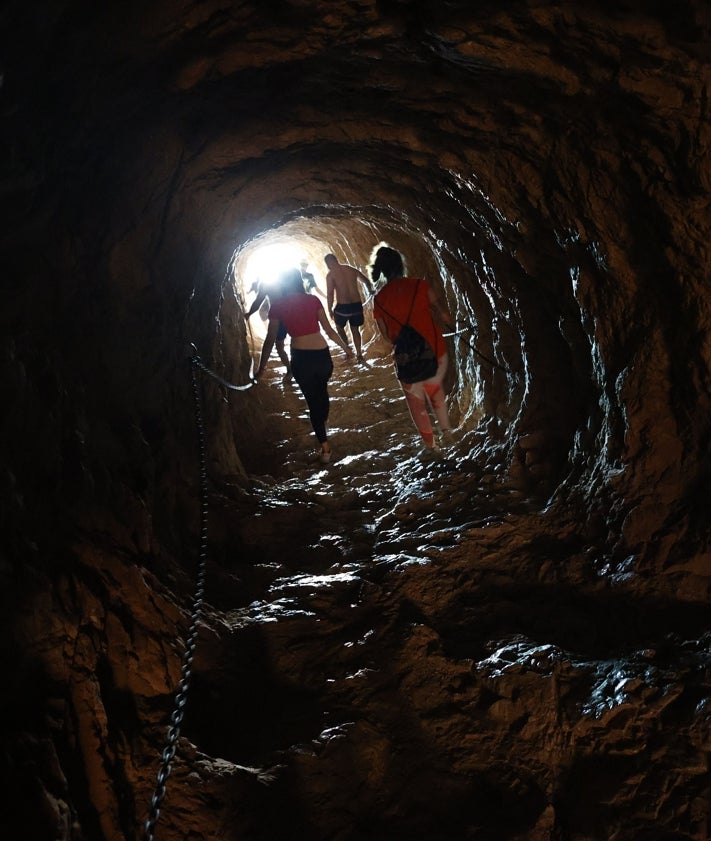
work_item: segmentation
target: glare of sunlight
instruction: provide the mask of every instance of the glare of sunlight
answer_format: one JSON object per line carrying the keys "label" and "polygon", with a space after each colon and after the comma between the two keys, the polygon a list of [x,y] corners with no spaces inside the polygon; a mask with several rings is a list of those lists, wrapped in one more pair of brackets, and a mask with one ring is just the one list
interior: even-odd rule
{"label": "glare of sunlight", "polygon": [[286,269],[294,267],[298,268],[303,257],[301,250],[296,245],[286,242],[279,242],[260,247],[248,256],[244,269],[244,277],[248,288],[260,281],[268,287],[277,277],[280,273]]}
{"label": "glare of sunlight", "polygon": [[233,255],[232,274],[238,298],[245,315],[258,298],[260,292],[266,294],[267,299],[247,321],[249,341],[259,343],[266,333],[270,303],[268,298],[272,284],[282,271],[296,268],[311,275],[315,284],[312,291],[326,301],[325,280],[326,267],[322,258],[332,250],[328,242],[309,233],[304,233],[296,226],[285,225],[278,231],[269,230],[246,243]]}

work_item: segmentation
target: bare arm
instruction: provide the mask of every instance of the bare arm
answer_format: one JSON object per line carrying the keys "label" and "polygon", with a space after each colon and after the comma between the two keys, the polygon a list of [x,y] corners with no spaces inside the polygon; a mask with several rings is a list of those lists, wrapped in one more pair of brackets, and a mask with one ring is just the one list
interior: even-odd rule
{"label": "bare arm", "polygon": [[393,343],[388,333],[385,321],[381,318],[377,318],[376,323],[382,336],[389,342],[387,343],[393,344]]}
{"label": "bare arm", "polygon": [[368,290],[371,295],[375,293],[371,282],[369,278],[359,270],[355,269],[357,277],[364,283]]}
{"label": "bare arm", "polygon": [[259,364],[254,376],[258,379],[264,371],[275,342],[280,320],[275,318],[270,318],[267,333],[264,340],[261,351]]}
{"label": "bare arm", "polygon": [[428,284],[428,297],[434,318],[440,328],[445,329],[452,326],[452,318],[446,306],[434,290],[432,284]]}
{"label": "bare arm", "polygon": [[353,358],[354,354],[346,343],[342,339],[330,323],[323,309],[319,309],[318,316],[319,323],[329,337],[339,346],[344,350],[347,358]]}
{"label": "bare arm", "polygon": [[266,296],[266,292],[261,289],[258,293],[249,310],[246,314],[247,320],[253,313],[257,311],[263,302]]}
{"label": "bare arm", "polygon": [[333,278],[330,270],[326,277],[327,295],[327,301],[328,311],[332,318],[333,314],[334,296],[335,290]]}
{"label": "bare arm", "polygon": [[314,291],[316,294],[322,298],[327,302],[327,297],[322,290],[318,284],[317,282],[314,287]]}

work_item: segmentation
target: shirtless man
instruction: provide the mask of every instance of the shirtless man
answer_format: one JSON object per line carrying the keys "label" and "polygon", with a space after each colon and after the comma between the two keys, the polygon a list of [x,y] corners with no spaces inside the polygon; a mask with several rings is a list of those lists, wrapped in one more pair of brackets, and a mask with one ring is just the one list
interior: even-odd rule
{"label": "shirtless man", "polygon": [[[324,259],[328,270],[326,278],[327,292],[327,301],[329,313],[336,326],[337,332],[344,341],[348,341],[344,326],[349,323],[358,362],[363,362],[362,347],[360,328],[364,323],[363,306],[358,283],[363,282],[372,295],[374,291],[371,282],[363,273],[350,265],[340,264],[334,254],[327,254]],[[336,303],[334,307],[334,294]]]}

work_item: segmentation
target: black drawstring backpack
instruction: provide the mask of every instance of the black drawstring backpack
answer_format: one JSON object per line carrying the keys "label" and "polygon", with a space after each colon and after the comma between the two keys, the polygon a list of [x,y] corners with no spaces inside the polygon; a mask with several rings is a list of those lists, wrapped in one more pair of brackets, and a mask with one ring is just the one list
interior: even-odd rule
{"label": "black drawstring backpack", "polygon": [[438,362],[435,352],[429,343],[409,322],[420,281],[418,278],[407,318],[404,324],[380,306],[384,313],[402,326],[395,341],[393,353],[397,378],[401,381],[407,383],[421,382],[430,378],[436,373]]}

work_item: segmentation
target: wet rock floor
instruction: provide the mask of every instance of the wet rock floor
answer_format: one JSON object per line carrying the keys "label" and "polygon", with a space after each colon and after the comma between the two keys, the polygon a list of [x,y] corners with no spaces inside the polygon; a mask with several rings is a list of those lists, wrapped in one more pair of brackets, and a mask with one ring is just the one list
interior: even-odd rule
{"label": "wet rock floor", "polygon": [[613,587],[600,573],[604,559],[587,534],[584,517],[515,489],[481,431],[463,426],[454,445],[438,461],[420,461],[420,446],[389,360],[374,358],[362,367],[338,361],[331,383],[331,464],[320,465],[302,397],[295,385],[282,382],[278,365],[258,387],[278,393],[269,427],[274,460],[261,459],[264,471],[251,470],[250,490],[226,519],[240,552],[227,566],[238,581],[238,605],[213,592],[211,652],[198,651],[185,733],[200,804],[213,803],[218,822],[197,837],[228,839],[329,839],[339,841],[410,839],[708,839],[711,696],[708,611],[646,597],[629,587]]}

